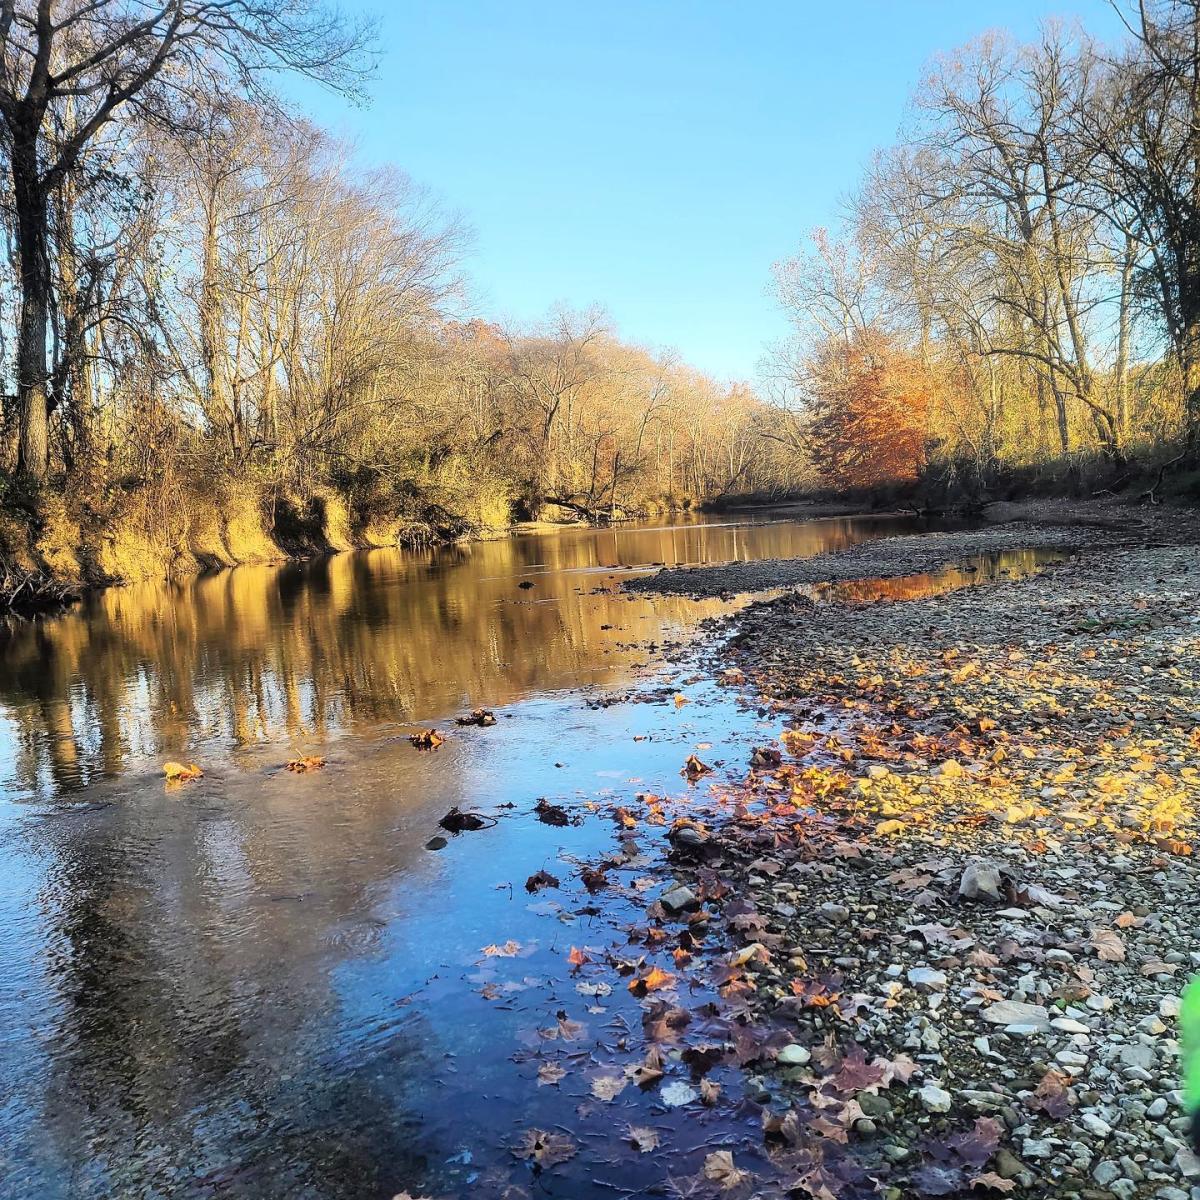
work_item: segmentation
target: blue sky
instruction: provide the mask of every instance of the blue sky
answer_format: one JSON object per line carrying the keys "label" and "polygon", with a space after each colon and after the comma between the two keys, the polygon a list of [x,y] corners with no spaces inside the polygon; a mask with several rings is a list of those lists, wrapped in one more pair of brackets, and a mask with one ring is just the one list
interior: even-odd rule
{"label": "blue sky", "polygon": [[463,216],[475,234],[467,267],[479,309],[493,319],[529,321],[558,303],[606,308],[621,336],[646,345],[674,348],[688,361],[723,378],[752,379],[764,347],[785,332],[769,290],[770,264],[793,253],[813,226],[831,225],[874,149],[893,141],[910,92],[928,58],[992,27],[1029,37],[1046,17],[1079,18],[1091,32],[1116,39],[1121,27],[1107,0],[794,0],[610,0],[585,5],[574,0],[341,0],[344,11],[379,14],[382,56],[367,108],[355,108],[308,85],[290,87],[301,106],[323,124],[354,140],[364,163],[395,163]]}

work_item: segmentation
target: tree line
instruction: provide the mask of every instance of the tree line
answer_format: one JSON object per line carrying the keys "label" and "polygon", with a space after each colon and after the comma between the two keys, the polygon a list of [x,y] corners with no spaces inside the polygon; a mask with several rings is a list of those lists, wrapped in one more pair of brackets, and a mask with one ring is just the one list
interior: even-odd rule
{"label": "tree line", "polygon": [[229,486],[251,487],[264,506],[299,512],[324,488],[343,498],[359,528],[379,517],[429,518],[458,529],[547,514],[598,516],[780,488],[788,482],[787,453],[768,436],[774,413],[745,387],[721,384],[666,354],[622,343],[599,311],[557,311],[524,328],[498,326],[469,311],[462,265],[466,240],[463,224],[397,169],[363,171],[345,146],[283,107],[270,87],[279,71],[297,72],[345,93],[360,93],[373,55],[372,30],[309,0],[7,0],[0,4],[0,212],[10,268],[0,279],[0,367],[6,380],[0,440],[0,483],[9,504],[44,504],[51,494],[97,525],[131,519],[164,526]]}
{"label": "tree line", "polygon": [[1030,45],[993,32],[932,61],[914,94],[897,145],[877,153],[847,206],[843,228],[815,233],[809,248],[776,268],[775,289],[793,324],[793,336],[776,356],[774,373],[792,442],[807,455],[819,482],[836,487],[872,487],[929,477],[979,487],[1006,475],[1091,474],[1115,485],[1149,464],[1195,467],[1200,449],[1200,0],[1141,0],[1118,10],[1128,32],[1121,46],[1105,46],[1079,28],[1051,23]]}

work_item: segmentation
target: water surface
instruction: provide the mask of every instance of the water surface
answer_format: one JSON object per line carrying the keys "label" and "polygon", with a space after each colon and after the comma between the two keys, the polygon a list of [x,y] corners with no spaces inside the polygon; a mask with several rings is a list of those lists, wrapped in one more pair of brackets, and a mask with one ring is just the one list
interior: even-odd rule
{"label": "water surface", "polygon": [[[628,1120],[656,1123],[672,1156],[701,1153],[706,1137],[731,1134],[708,1113],[685,1118],[632,1094],[599,1111],[579,1070],[556,1088],[538,1088],[539,1029],[564,1010],[587,1025],[578,1045],[552,1047],[571,1062],[603,1061],[640,1017],[624,988],[602,1003],[581,997],[562,967],[569,945],[608,941],[637,912],[615,895],[603,916],[568,891],[529,897],[522,883],[541,867],[564,877],[614,843],[609,821],[554,829],[530,816],[539,796],[586,809],[648,790],[665,795],[685,792],[678,766],[698,745],[713,763],[742,761],[746,740],[778,734],[686,667],[666,676],[656,651],[729,607],[719,602],[616,594],[622,575],[653,565],[809,554],[916,527],[904,517],[776,522],[758,518],[536,535],[416,554],[379,551],[282,566],[241,568],[189,582],[111,590],[58,617],[12,625],[0,639],[0,1197],[139,1197],[390,1197],[393,1193],[498,1195],[524,1169],[501,1149],[530,1124],[551,1125],[578,1105],[573,1133],[602,1154],[524,1184],[547,1196],[613,1195],[642,1186],[626,1155],[604,1157],[605,1140]],[[423,848],[453,803],[494,813],[496,827],[456,838],[440,853]],[[197,760],[206,775],[187,787],[166,787],[160,772],[166,758]],[[498,713],[495,728],[458,730],[447,717],[481,703]],[[450,735],[437,753],[414,751],[405,734],[434,723]],[[300,752],[327,755],[326,770],[296,777],[281,765]],[[522,949],[513,959],[484,956],[483,947],[514,939]]]}

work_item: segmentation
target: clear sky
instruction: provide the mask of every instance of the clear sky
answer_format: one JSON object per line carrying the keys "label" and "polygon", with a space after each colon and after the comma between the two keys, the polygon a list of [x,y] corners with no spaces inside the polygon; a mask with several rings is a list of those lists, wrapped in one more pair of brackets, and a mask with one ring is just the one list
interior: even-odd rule
{"label": "clear sky", "polygon": [[721,377],[751,380],[764,347],[785,331],[769,291],[770,264],[793,253],[813,226],[832,224],[874,149],[893,141],[910,92],[929,56],[997,26],[1028,38],[1046,17],[1079,18],[1092,33],[1116,39],[1121,27],[1107,0],[592,0],[342,0],[343,10],[379,14],[382,56],[369,107],[357,109],[308,85],[290,88],[303,108],[323,124],[354,140],[365,163],[394,162],[462,215],[475,233],[467,265],[483,315],[497,319],[534,320],[556,303],[606,308],[621,336],[645,345],[675,348],[686,360]]}

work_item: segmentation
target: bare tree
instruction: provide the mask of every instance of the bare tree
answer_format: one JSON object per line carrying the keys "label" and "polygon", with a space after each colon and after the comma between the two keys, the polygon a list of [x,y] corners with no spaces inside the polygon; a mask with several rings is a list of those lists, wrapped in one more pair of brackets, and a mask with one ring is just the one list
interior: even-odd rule
{"label": "bare tree", "polygon": [[[367,30],[344,24],[330,9],[304,0],[5,0],[0,5],[0,117],[10,165],[20,272],[21,313],[17,340],[18,470],[40,479],[48,463],[48,420],[52,398],[48,384],[47,338],[52,286],[49,235],[51,197],[77,165],[86,147],[123,109],[136,108],[145,119],[180,121],[189,94],[235,87],[259,89],[265,72],[290,68],[346,89],[357,81]],[[54,120],[56,110],[69,103],[77,107],[76,119],[66,123]]]}

